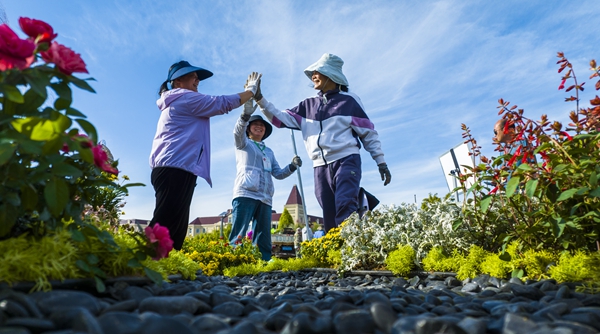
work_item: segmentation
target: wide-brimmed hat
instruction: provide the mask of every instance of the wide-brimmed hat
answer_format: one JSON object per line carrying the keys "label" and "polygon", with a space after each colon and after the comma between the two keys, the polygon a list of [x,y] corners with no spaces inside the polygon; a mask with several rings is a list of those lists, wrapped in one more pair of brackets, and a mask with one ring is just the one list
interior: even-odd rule
{"label": "wide-brimmed hat", "polygon": [[342,71],[342,67],[344,62],[341,58],[333,54],[325,53],[319,60],[305,69],[304,72],[307,77],[312,80],[312,76],[314,71],[316,71],[328,77],[337,84],[345,86],[349,86],[348,82],[345,76]]}
{"label": "wide-brimmed hat", "polygon": [[209,78],[214,74],[210,71],[199,67],[192,66],[189,62],[182,60],[172,65],[169,69],[167,81],[171,81],[190,73],[196,72],[200,81]]}
{"label": "wide-brimmed hat", "polygon": [[262,139],[263,140],[264,140],[268,137],[269,137],[272,132],[272,125],[270,124],[266,121],[259,115],[253,115],[249,118],[248,122],[248,126],[245,133],[249,134],[249,127],[252,122],[256,121],[260,121],[264,124],[265,128],[265,133]]}

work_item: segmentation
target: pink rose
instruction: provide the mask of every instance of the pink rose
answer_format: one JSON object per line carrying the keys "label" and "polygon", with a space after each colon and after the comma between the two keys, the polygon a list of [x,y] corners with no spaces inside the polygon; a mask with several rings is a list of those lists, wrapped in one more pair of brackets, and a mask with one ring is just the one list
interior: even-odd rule
{"label": "pink rose", "polygon": [[7,24],[2,24],[0,27],[0,69],[2,71],[13,68],[24,69],[29,67],[34,62],[34,55],[35,45],[32,41],[20,39],[12,29]]}
{"label": "pink rose", "polygon": [[43,60],[48,63],[55,63],[59,70],[65,74],[70,75],[75,72],[82,73],[88,73],[86,66],[80,55],[76,53],[69,48],[56,42],[52,42],[49,49],[46,51],[41,53]]}
{"label": "pink rose", "polygon": [[52,27],[48,24],[40,20],[21,17],[19,20],[19,24],[23,32],[33,39],[39,43],[49,43],[58,36],[55,34]]}
{"label": "pink rose", "polygon": [[103,171],[117,175],[118,175],[118,170],[111,165],[109,161],[108,156],[106,152],[102,147],[102,145],[97,145],[92,147],[93,157],[94,155],[94,161],[95,165],[102,169]]}
{"label": "pink rose", "polygon": [[144,229],[145,233],[151,244],[157,243],[156,250],[157,256],[152,259],[156,260],[168,257],[169,252],[173,249],[173,242],[170,237],[169,230],[157,223],[152,227],[149,226]]}

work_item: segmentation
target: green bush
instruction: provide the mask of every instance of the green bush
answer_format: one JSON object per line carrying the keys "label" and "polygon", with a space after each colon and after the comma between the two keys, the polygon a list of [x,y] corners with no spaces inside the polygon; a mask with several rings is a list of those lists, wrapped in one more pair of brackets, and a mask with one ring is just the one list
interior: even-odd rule
{"label": "green bush", "polygon": [[393,251],[389,254],[385,261],[388,270],[392,271],[395,275],[402,276],[407,275],[411,271],[415,264],[415,252],[413,248],[409,245],[404,245]]}

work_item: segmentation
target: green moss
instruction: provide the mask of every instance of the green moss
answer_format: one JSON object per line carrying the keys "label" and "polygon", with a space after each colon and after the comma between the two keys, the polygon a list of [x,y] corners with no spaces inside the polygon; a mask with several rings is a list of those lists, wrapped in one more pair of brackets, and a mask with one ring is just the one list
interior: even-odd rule
{"label": "green moss", "polygon": [[462,257],[456,249],[451,257],[446,255],[441,247],[433,247],[422,260],[422,266],[425,271],[457,271],[459,267],[458,265]]}
{"label": "green moss", "polygon": [[598,255],[590,255],[582,251],[576,251],[574,252],[564,252],[561,254],[557,264],[549,269],[550,276],[560,282],[580,282],[588,280],[598,280],[598,272],[600,269],[598,266]]}
{"label": "green moss", "polygon": [[504,278],[508,276],[512,271],[510,265],[510,263],[501,259],[498,254],[487,254],[483,260],[480,265],[481,272],[485,274],[489,274],[490,276],[500,278]]}
{"label": "green moss", "polygon": [[196,277],[196,272],[200,267],[197,263],[185,256],[182,252],[176,250],[172,250],[167,258],[163,258],[157,261],[151,260],[146,260],[144,264],[163,275],[163,279],[166,279],[166,276],[176,274],[181,274],[184,279],[194,280]]}
{"label": "green moss", "polygon": [[6,282],[10,284],[22,281],[28,281],[35,282],[34,291],[52,289],[48,280],[63,280],[69,278],[80,278],[84,276],[74,263],[79,259],[78,250],[72,242],[70,233],[66,231],[58,231],[39,239],[25,235],[0,241],[0,281]]}
{"label": "green moss", "polygon": [[402,276],[408,274],[414,266],[414,263],[416,255],[414,249],[409,245],[404,245],[393,251],[389,254],[385,261],[387,268],[391,271],[396,275]]}
{"label": "green moss", "polygon": [[490,253],[486,251],[482,248],[476,245],[472,245],[469,250],[468,256],[460,261],[460,267],[457,272],[457,279],[462,280],[469,278],[473,278],[481,273],[481,264],[483,261]]}

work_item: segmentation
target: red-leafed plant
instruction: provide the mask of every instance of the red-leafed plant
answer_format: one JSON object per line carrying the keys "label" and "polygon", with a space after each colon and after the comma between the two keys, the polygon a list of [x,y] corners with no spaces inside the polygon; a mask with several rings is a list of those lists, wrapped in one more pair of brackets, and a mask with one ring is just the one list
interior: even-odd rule
{"label": "red-leafed plant", "polygon": [[[509,144],[510,150],[500,142],[496,148],[501,154],[497,157],[490,158],[483,156],[477,142],[466,125],[462,125],[464,141],[470,146],[471,154],[478,158],[478,164],[473,168],[465,166],[466,172],[461,175],[462,182],[473,176],[476,182],[469,190],[463,185],[456,189],[469,193],[463,207],[464,219],[462,224],[466,224],[485,249],[493,251],[504,248],[510,241],[517,240],[526,248],[578,249],[600,250],[600,131],[600,98],[596,95],[585,108],[579,108],[580,93],[584,91],[584,83],[578,83],[571,64],[563,53],[558,53],[559,73],[564,73],[558,89],[573,93],[564,100],[576,102],[576,109],[569,114],[570,122],[566,128],[558,121],[551,122],[545,114],[538,121],[525,117],[523,110],[503,99],[499,99],[498,114],[514,127],[515,135]],[[590,63],[592,72],[590,79],[599,77],[599,69],[593,59]],[[600,91],[600,79],[594,87]]]}

